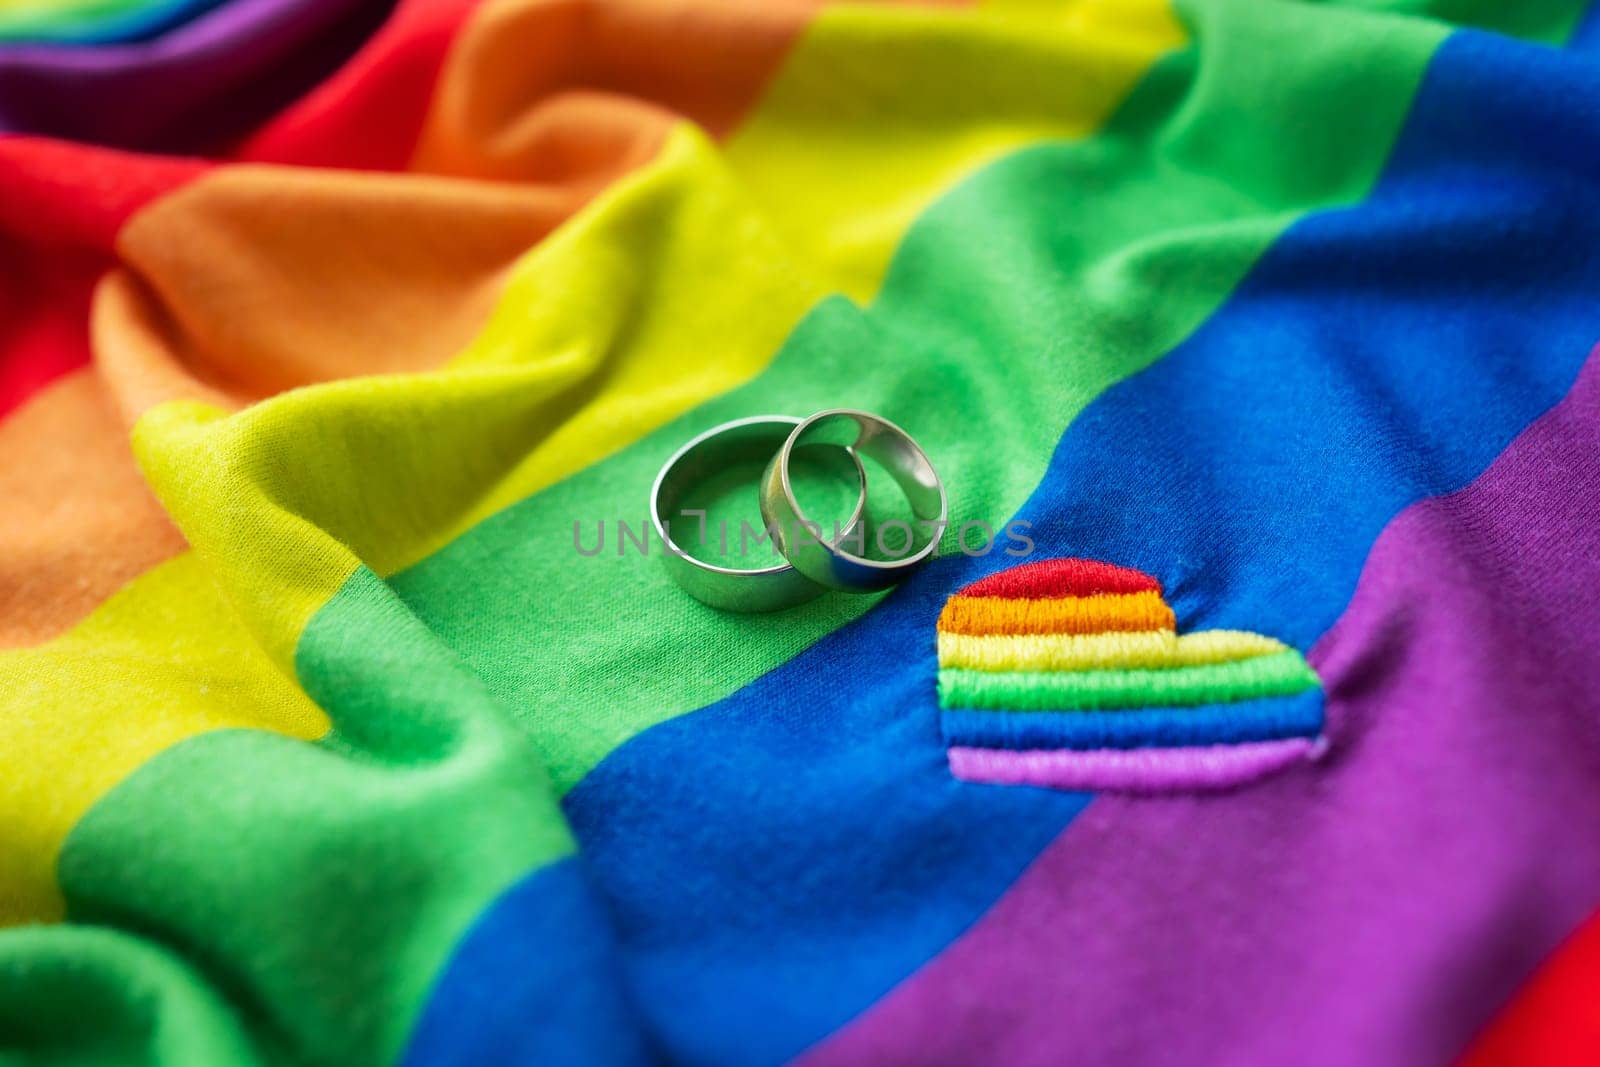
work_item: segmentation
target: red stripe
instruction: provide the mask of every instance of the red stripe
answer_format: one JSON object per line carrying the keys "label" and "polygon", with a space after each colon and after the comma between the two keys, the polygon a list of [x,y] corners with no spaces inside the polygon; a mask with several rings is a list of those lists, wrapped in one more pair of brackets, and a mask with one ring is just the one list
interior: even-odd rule
{"label": "red stripe", "polygon": [[964,596],[1021,599],[1073,597],[1101,594],[1123,594],[1147,591],[1161,592],[1161,585],[1154,577],[1136,570],[1085,559],[1051,559],[1020,565],[987,577],[965,587],[958,592]]}
{"label": "red stripe", "polygon": [[109,254],[119,228],[142,205],[202,173],[209,166],[201,160],[144,155],[39,137],[19,136],[0,138],[0,237],[9,242],[49,246],[72,245]]}
{"label": "red stripe", "polygon": [[1458,1067],[1592,1067],[1600,1063],[1600,913],[1594,914],[1540,968],[1458,1062]]}
{"label": "red stripe", "polygon": [[144,204],[200,174],[208,167],[202,161],[147,156],[35,137],[0,137],[0,418],[20,405],[38,390],[90,361],[89,310],[93,289],[100,276],[114,264],[114,241],[123,223]]}

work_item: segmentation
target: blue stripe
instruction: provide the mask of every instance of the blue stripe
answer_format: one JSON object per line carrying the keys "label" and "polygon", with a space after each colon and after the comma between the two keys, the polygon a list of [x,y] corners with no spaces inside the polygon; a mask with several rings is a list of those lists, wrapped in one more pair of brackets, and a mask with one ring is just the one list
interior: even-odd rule
{"label": "blue stripe", "polygon": [[980,747],[1017,748],[1104,748],[1171,747],[1233,743],[1317,735],[1322,729],[1323,701],[1321,690],[1313,689],[1294,696],[1204,706],[1100,711],[1008,711],[948,709],[941,714],[942,731],[947,744]]}
{"label": "blue stripe", "polygon": [[456,959],[471,965],[454,967],[432,996],[414,1030],[404,1062],[415,1067],[476,1067],[483,1064],[640,1064],[654,1062],[625,992],[623,977],[611,945],[610,923],[575,859],[568,858],[546,866],[519,882],[479,921],[457,949]]}
{"label": "blue stripe", "polygon": [[[1462,486],[1491,462],[1513,436],[1566,392],[1600,328],[1600,112],[1550,103],[1600,99],[1600,76],[1569,56],[1481,35],[1455,35],[1436,56],[1381,184],[1362,207],[1314,215],[1290,228],[1218,313],[1166,359],[1103,394],[1070,426],[1022,517],[1032,521],[1039,554],[1096,558],[1149,571],[1164,581],[1184,629],[1233,626],[1278,636],[1303,650],[1340,615],[1379,530],[1409,503]],[[968,928],[1086,803],[1082,795],[958,784],[947,775],[935,690],[934,619],[949,592],[1012,561],[996,558],[938,560],[869,614],[728,699],[645,732],[616,750],[566,798],[586,868],[606,895],[633,993],[658,1043],[682,1063],[753,1065],[782,1062],[849,1020]],[[918,330],[960,340],[963,310],[997,282],[974,255],[971,278],[915,277],[907,304],[880,303],[861,313],[874,327],[811,343]],[[984,197],[1002,220],[1010,189],[1060,181],[1083,146],[1044,146],[1001,162],[958,189],[963,217]],[[941,204],[914,228],[895,266],[913,270],[926,241],[970,245],[970,235],[947,231]],[[454,971],[493,981],[492,966],[464,953]],[[1007,293],[1008,306],[1030,306],[1028,294]],[[1082,198],[1064,191],[1064,220]],[[538,906],[524,896],[504,909]]]}

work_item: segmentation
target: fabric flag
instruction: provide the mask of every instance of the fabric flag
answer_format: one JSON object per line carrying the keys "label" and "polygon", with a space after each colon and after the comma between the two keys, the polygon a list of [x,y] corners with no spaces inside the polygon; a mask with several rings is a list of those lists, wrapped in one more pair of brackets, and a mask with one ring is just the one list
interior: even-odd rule
{"label": "fabric flag", "polygon": [[[1580,0],[979,0],[971,3],[688,0],[0,0],[0,1060],[161,1064],[1248,1065],[1555,1067],[1600,1062],[1600,614],[1600,112],[1600,19]],[[645,529],[655,473],[686,440],[733,418],[873,411],[914,435],[950,493],[937,555],[894,589],[746,616],[701,605],[618,528]],[[760,522],[752,476],[725,513]]]}

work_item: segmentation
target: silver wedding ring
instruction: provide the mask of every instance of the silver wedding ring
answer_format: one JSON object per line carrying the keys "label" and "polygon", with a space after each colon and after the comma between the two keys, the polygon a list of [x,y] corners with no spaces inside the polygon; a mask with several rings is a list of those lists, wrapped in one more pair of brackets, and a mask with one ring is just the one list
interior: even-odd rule
{"label": "silver wedding ring", "polygon": [[[707,562],[689,555],[681,540],[672,534],[672,523],[687,492],[735,465],[764,463],[782,447],[802,420],[788,416],[758,416],[729,421],[693,438],[668,459],[655,480],[651,495],[651,515],[657,536],[666,551],[662,554],[675,581],[698,600],[720,609],[749,613],[774,611],[804,603],[827,591],[786,562],[757,569],[738,569]],[[842,532],[848,538],[859,528],[865,505],[865,473],[853,451],[849,455],[859,480],[859,494],[853,511]]]}
{"label": "silver wedding ring", "polygon": [[[785,557],[806,577],[825,587],[862,594],[887,588],[904,579],[934,553],[948,517],[945,490],[926,454],[906,432],[881,417],[857,410],[837,409],[816,413],[796,426],[769,464],[760,486],[762,515]],[[797,449],[818,444],[834,445],[877,461],[898,484],[911,508],[916,524],[898,522],[906,538],[905,551],[892,560],[871,559],[845,548],[855,538],[843,537],[830,542],[817,535],[818,523],[806,517],[795,496],[790,476],[791,457]]]}
{"label": "silver wedding ring", "polygon": [[[687,592],[710,606],[738,612],[767,612],[801,604],[830,589],[864,594],[894,585],[934,554],[948,514],[944,488],[926,454],[907,433],[888,421],[864,411],[837,409],[821,412],[803,420],[787,416],[758,416],[726,422],[693,438],[669,458],[657,476],[651,492],[651,517],[671,575]],[[787,562],[751,570],[727,567],[693,557],[671,527],[688,492],[731,467],[746,463],[767,463],[759,484],[759,502],[767,536]],[[859,494],[852,514],[826,538],[820,523],[807,517],[795,496],[790,469],[797,453],[814,448],[839,448],[847,454],[858,478]],[[864,553],[868,479],[860,457],[869,457],[889,473],[905,496],[917,524],[928,528],[920,537],[910,522],[885,522],[879,530],[880,549],[885,527],[903,526],[906,548],[894,559],[869,559]],[[706,535],[702,516],[700,536]]]}

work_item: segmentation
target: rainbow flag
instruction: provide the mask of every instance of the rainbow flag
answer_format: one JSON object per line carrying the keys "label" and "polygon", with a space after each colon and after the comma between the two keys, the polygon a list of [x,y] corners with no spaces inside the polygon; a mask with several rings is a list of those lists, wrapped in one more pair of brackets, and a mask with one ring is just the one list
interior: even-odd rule
{"label": "rainbow flag", "polygon": [[[1252,1065],[1543,1067],[1600,1062],[1600,614],[1600,113],[1600,18],[1580,0],[987,0],[975,3],[738,3],[733,0],[0,0],[0,1060],[163,1064]],[[581,552],[574,531],[644,526],[654,474],[683,443],[723,421],[844,407],[876,412],[914,434],[951,493],[939,554],[896,589],[751,617],[706,608],[618,537]],[[1018,535],[971,547],[973,526]]]}

